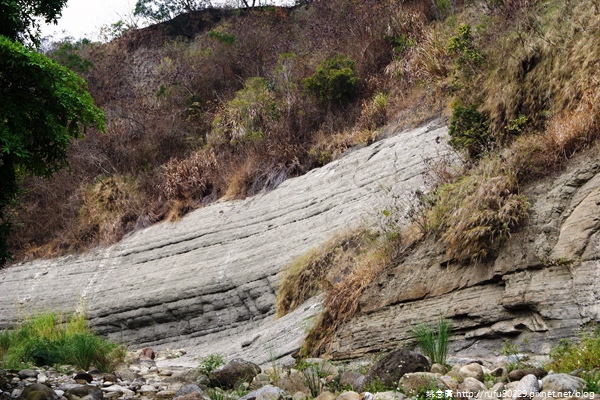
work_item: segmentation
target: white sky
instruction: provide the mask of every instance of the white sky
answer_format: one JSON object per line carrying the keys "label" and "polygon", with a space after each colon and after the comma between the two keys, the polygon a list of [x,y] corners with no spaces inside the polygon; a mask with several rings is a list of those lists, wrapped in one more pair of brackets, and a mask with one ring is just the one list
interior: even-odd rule
{"label": "white sky", "polygon": [[[98,34],[102,26],[114,23],[120,20],[127,22],[131,22],[133,18],[133,10],[135,6],[136,0],[68,0],[66,7],[62,10],[62,16],[58,21],[58,25],[42,25],[42,37],[48,36],[52,36],[57,39],[67,36],[70,36],[77,40],[86,37],[92,40],[98,40]],[[261,3],[282,4],[289,4],[294,2],[291,0],[268,0]],[[226,0],[212,0],[213,4],[219,4],[231,3]]]}
{"label": "white sky", "polygon": [[42,37],[50,35],[57,37],[71,36],[77,39],[85,37],[96,40],[101,26],[113,23],[121,19],[125,20],[132,15],[135,4],[135,0],[68,0],[66,7],[62,10],[62,16],[58,21],[58,25],[48,25],[42,26]]}

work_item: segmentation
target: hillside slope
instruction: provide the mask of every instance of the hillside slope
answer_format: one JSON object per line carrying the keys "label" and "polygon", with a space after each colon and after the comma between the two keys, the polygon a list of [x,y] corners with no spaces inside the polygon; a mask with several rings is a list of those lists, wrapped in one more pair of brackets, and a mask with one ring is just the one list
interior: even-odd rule
{"label": "hillside slope", "polygon": [[280,271],[286,263],[346,229],[373,221],[373,216],[381,212],[387,187],[401,194],[422,186],[426,159],[436,158],[448,150],[443,143],[447,128],[432,126],[403,132],[364,148],[351,152],[340,159],[303,176],[286,181],[275,190],[243,200],[216,203],[195,211],[176,223],[163,223],[135,233],[115,245],[86,254],[17,265],[0,272],[0,328],[14,324],[22,311],[34,311],[48,308],[70,311],[87,308],[92,329],[133,346],[184,347],[190,352],[189,357],[214,353],[216,348],[229,355],[243,355],[259,362],[268,362],[270,348],[275,357],[283,357],[298,348],[307,328],[305,319],[319,310],[313,307],[274,321],[274,306]]}

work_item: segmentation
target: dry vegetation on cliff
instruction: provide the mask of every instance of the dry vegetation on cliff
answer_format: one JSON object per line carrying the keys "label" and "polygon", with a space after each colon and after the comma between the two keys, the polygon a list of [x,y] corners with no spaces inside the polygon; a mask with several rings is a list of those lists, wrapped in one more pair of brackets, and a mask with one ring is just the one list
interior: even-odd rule
{"label": "dry vegetation on cliff", "polygon": [[[415,90],[422,90],[425,83],[430,91],[430,104],[451,100],[450,142],[463,156],[463,171],[442,168],[434,173],[438,177],[429,193],[418,195],[411,217],[423,235],[434,236],[446,246],[448,262],[471,263],[493,259],[507,238],[527,220],[529,202],[520,189],[532,180],[558,172],[573,155],[591,146],[600,134],[599,105],[600,95],[600,44],[596,39],[600,21],[597,1],[574,3],[559,1],[516,2],[474,2],[462,4],[438,2],[437,14],[421,28],[421,34],[403,55],[388,65],[387,70]],[[325,311],[307,337],[305,350],[313,355],[327,353],[328,340],[339,326],[359,310],[331,300],[342,297],[333,286],[325,294]],[[356,285],[354,276],[348,276],[336,286],[353,288],[350,298],[358,299],[369,281]],[[369,277],[372,269],[367,266],[363,275]]]}
{"label": "dry vegetation on cliff", "polygon": [[377,128],[394,115],[409,125],[438,114],[450,115],[451,144],[464,154],[465,171],[445,174],[428,196],[421,196],[421,215],[413,216],[425,234],[435,235],[447,245],[449,258],[464,262],[492,258],[504,239],[526,220],[528,203],[519,190],[529,180],[558,170],[570,156],[595,140],[598,133],[598,97],[600,45],[596,39],[599,22],[597,0],[587,0],[574,4],[562,0],[538,1],[446,1],[331,0],[314,2],[293,8],[266,7],[249,10],[209,10],[181,16],[168,23],[130,32],[108,44],[84,43],[57,45],[53,56],[85,77],[96,102],[107,113],[107,134],[90,131],[84,140],[73,143],[70,154],[72,171],[60,173],[50,181],[27,177],[20,207],[13,210],[14,219],[22,227],[11,240],[18,259],[63,254],[117,241],[126,233],[165,219],[175,219],[189,210],[222,197],[235,198],[254,194],[327,162],[357,143],[369,143],[377,138]]}
{"label": "dry vegetation on cliff", "polygon": [[354,144],[373,141],[378,127],[406,101],[405,85],[385,70],[392,61],[408,51],[404,41],[418,36],[432,14],[431,7],[420,3],[335,0],[292,8],[265,7],[248,10],[209,10],[181,16],[168,23],[128,33],[111,43],[57,44],[54,58],[79,71],[89,84],[92,95],[107,116],[107,133],[88,132],[85,140],[73,143],[69,157],[73,171],[59,174],[52,180],[26,179],[20,207],[12,212],[21,229],[11,238],[18,259],[58,255],[118,240],[126,233],[167,218],[175,218],[193,208],[222,197],[242,197],[277,186],[281,181],[326,163]]}

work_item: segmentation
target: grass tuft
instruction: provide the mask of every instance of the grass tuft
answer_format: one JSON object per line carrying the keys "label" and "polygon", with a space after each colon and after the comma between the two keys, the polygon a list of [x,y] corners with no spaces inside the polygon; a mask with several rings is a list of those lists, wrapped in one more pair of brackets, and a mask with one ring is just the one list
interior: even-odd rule
{"label": "grass tuft", "polygon": [[341,277],[356,269],[356,257],[365,247],[370,237],[370,232],[360,229],[336,237],[316,249],[311,250],[306,254],[297,258],[284,268],[284,275],[278,290],[276,306],[276,316],[280,317],[292,311],[307,300],[324,290],[328,290]]}
{"label": "grass tuft", "polygon": [[419,347],[425,356],[429,357],[432,363],[445,364],[448,351],[449,340],[449,336],[451,329],[451,325],[449,320],[442,316],[439,318],[436,326],[432,326],[424,323],[420,323],[413,328],[413,335]]}
{"label": "grass tuft", "polygon": [[90,330],[83,315],[75,315],[65,319],[61,314],[47,312],[34,315],[28,318],[15,329],[0,331],[0,355],[4,368],[17,369],[32,365],[41,366],[46,365],[71,364],[88,371],[92,365],[104,372],[110,372],[116,364],[124,359],[125,351],[123,347],[100,337]]}

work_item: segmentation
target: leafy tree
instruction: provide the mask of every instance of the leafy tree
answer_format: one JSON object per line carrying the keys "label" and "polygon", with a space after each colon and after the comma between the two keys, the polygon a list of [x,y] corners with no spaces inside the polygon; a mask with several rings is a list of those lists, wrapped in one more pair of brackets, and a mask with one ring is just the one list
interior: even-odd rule
{"label": "leafy tree", "polygon": [[0,35],[16,41],[27,43],[32,43],[37,46],[40,42],[39,19],[42,19],[46,23],[56,23],[57,19],[61,16],[61,10],[66,4],[68,0],[0,0]]}
{"label": "leafy tree", "polygon": [[55,21],[66,1],[60,0],[0,0],[1,29],[3,34],[0,38],[0,268],[10,257],[7,242],[12,223],[6,208],[13,203],[18,191],[20,178],[26,173],[44,177],[48,177],[67,165],[67,149],[71,139],[79,137],[86,127],[94,125],[104,130],[104,114],[94,104],[85,82],[73,72],[42,55],[27,48],[20,41],[40,42],[35,17],[44,18],[48,21]]}
{"label": "leafy tree", "polygon": [[211,7],[211,3],[210,0],[137,0],[134,11],[134,15],[148,18],[156,22],[161,22],[169,20],[180,14],[188,12],[197,11]]}

